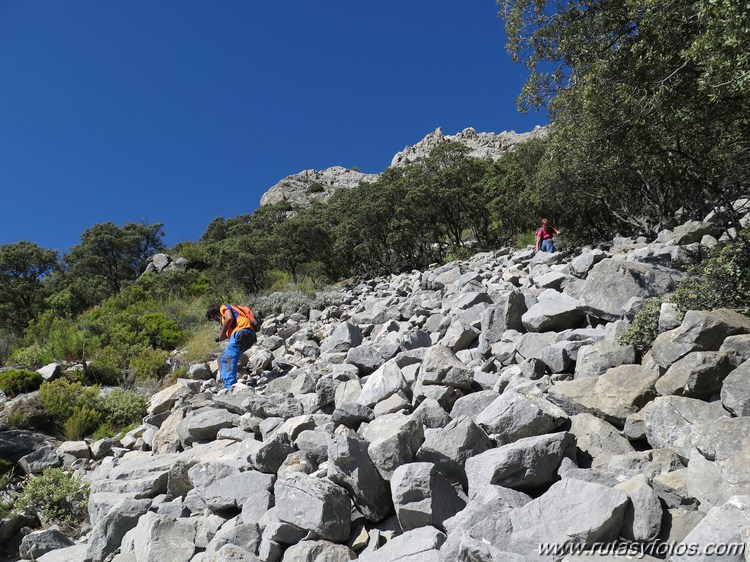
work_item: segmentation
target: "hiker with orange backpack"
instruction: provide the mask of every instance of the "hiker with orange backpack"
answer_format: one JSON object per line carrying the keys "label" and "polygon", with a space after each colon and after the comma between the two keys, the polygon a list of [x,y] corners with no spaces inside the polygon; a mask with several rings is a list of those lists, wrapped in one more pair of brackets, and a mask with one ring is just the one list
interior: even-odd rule
{"label": "hiker with orange backpack", "polygon": [[251,347],[257,340],[255,332],[258,328],[259,318],[252,309],[238,305],[222,304],[224,305],[214,304],[207,309],[206,318],[212,321],[219,321],[221,325],[220,332],[214,340],[218,342],[229,339],[227,347],[220,359],[221,375],[225,388],[229,389],[235,383],[239,359],[242,353]]}

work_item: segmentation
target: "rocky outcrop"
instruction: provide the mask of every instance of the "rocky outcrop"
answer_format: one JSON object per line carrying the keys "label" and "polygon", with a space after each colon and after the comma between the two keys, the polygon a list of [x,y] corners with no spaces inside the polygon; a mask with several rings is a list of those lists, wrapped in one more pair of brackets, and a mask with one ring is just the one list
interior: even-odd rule
{"label": "rocky outcrop", "polygon": [[265,206],[283,202],[287,203],[293,207],[306,207],[315,201],[326,201],[332,194],[341,189],[351,189],[357,187],[363,182],[372,182],[378,179],[379,174],[368,174],[338,166],[334,166],[320,171],[311,169],[300,172],[286,177],[273,186],[261,197],[260,205]]}
{"label": "rocky outcrop", "polygon": [[[321,170],[305,170],[286,177],[270,188],[261,196],[260,205],[264,206],[287,202],[292,208],[304,208],[316,201],[325,202],[338,190],[356,188],[362,184],[375,181],[380,177],[380,173],[366,173],[338,166],[334,166]],[[394,156],[391,163],[392,167],[403,166],[419,158],[427,157],[434,148],[442,143],[450,141],[469,147],[469,156],[477,158],[496,160],[505,154],[515,149],[518,144],[547,135],[544,127],[538,127],[528,133],[502,132],[498,134],[489,132],[480,134],[470,127],[454,135],[443,135],[440,127],[413,146],[408,146]]]}
{"label": "rocky outcrop", "polygon": [[[453,561],[562,560],[561,552],[540,553],[539,543],[588,549],[599,543],[649,545],[653,540],[744,543],[750,535],[750,378],[750,318],[729,310],[693,311],[664,323],[651,352],[642,357],[616,339],[645,297],[666,295],[682,275],[653,255],[679,255],[684,248],[665,236],[667,243],[621,243],[608,250],[585,250],[575,256],[506,249],[429,269],[360,282],[345,289],[337,308],[266,317],[237,383],[229,393],[216,382],[216,363],[202,364],[199,380],[182,379],[151,397],[147,422],[117,443],[70,443],[54,449],[19,432],[0,434],[0,449],[30,473],[71,458],[90,484],[89,517],[92,528],[76,546],[60,542],[42,559],[128,562],[154,560],[289,562],[295,560]],[[27,552],[42,552],[52,541],[29,534]]]}
{"label": "rocky outcrop", "polygon": [[444,135],[440,127],[413,146],[408,146],[394,156],[391,163],[392,167],[403,166],[419,158],[427,157],[434,148],[445,142],[456,142],[469,148],[469,156],[482,159],[498,160],[502,155],[514,150],[517,145],[535,138],[543,138],[546,134],[546,129],[542,127],[537,127],[528,133],[502,132],[498,134],[490,132],[478,132],[472,128],[467,128],[454,135]]}

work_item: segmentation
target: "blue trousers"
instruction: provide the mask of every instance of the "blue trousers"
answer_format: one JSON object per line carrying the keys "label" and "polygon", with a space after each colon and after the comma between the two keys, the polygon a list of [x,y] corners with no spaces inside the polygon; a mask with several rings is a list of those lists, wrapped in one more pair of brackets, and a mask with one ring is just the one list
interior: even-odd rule
{"label": "blue trousers", "polygon": [[555,251],[555,246],[554,241],[552,238],[548,238],[550,239],[543,240],[541,244],[541,250],[546,252],[550,252],[551,253]]}
{"label": "blue trousers", "polygon": [[242,353],[254,344],[256,340],[255,332],[246,328],[233,332],[229,339],[227,347],[221,357],[221,377],[224,383],[225,388],[229,389],[237,380],[237,371],[239,359]]}

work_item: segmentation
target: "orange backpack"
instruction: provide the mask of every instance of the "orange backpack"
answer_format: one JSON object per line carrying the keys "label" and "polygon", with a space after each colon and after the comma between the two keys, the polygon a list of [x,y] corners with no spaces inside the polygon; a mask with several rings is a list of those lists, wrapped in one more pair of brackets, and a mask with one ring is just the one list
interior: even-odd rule
{"label": "orange backpack", "polygon": [[231,311],[234,317],[236,327],[237,320],[240,315],[248,319],[253,331],[257,332],[260,328],[262,321],[260,315],[250,308],[245,306],[237,305],[232,305],[226,304],[227,309]]}

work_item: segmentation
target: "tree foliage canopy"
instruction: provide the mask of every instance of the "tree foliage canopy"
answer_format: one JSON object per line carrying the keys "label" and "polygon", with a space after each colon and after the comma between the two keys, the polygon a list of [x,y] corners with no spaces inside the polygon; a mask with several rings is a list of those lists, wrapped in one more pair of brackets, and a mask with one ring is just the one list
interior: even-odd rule
{"label": "tree foliage canopy", "polygon": [[552,114],[552,133],[538,182],[544,196],[563,212],[564,219],[581,233],[606,234],[616,230],[651,232],[671,225],[675,211],[681,207],[696,219],[713,207],[731,208],[729,204],[750,183],[750,5],[730,0],[565,0],[498,0],[509,37],[508,48],[513,58],[529,67],[529,77],[518,100],[522,109],[546,106]]}

